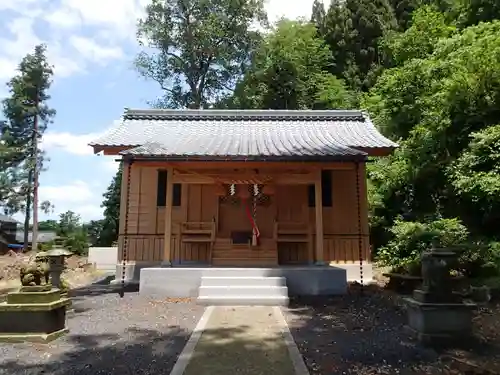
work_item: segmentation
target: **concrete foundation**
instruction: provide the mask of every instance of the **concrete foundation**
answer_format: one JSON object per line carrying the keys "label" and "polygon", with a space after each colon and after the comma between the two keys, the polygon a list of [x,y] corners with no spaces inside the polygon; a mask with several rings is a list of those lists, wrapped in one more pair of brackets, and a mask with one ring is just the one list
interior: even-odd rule
{"label": "concrete foundation", "polygon": [[[196,263],[177,265],[179,264],[168,265],[157,262],[135,261],[126,262],[125,269],[125,281],[128,283],[139,283],[141,276],[141,270],[150,268],[163,269],[167,268],[184,269],[212,269],[213,267],[203,264]],[[290,266],[275,267],[279,269],[300,268],[305,269],[318,268],[323,267],[336,269],[345,271],[345,276],[348,282],[361,282],[361,269],[358,263],[352,263],[350,264],[336,264],[321,266],[317,266],[313,265],[309,266],[305,265],[296,267]],[[363,281],[365,284],[373,281],[372,263],[364,262],[362,267],[363,273]],[[123,265],[121,262],[116,264],[114,268],[115,272],[115,282],[117,283],[121,282],[123,270]],[[245,269],[243,267],[236,269]],[[274,269],[272,268],[263,268],[266,269]],[[221,269],[225,269],[223,266]]]}
{"label": "concrete foundation", "polygon": [[[198,297],[203,278],[245,278],[246,287],[256,286],[253,281],[260,283],[259,278],[272,277],[276,278],[283,277],[286,281],[287,292],[291,296],[341,295],[347,293],[347,281],[359,281],[359,265],[328,266],[315,266],[263,268],[238,268],[190,267],[148,268],[142,267],[139,278],[140,282],[139,291],[142,295],[158,297]],[[371,264],[364,264],[364,282],[371,281]]]}

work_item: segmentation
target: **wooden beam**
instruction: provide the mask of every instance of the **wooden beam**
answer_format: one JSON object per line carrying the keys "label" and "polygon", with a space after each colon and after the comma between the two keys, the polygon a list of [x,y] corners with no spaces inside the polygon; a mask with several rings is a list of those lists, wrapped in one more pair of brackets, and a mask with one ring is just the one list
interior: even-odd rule
{"label": "wooden beam", "polygon": [[95,146],[94,149],[94,153],[98,153],[102,151],[104,155],[119,155],[120,152],[131,148],[133,148],[129,146],[127,147],[123,146],[107,147],[103,147]]}
{"label": "wooden beam", "polygon": [[172,167],[167,169],[167,178],[166,195],[165,218],[164,244],[164,248],[163,265],[171,265],[171,257],[172,253],[171,249],[172,227],[172,220],[173,186],[173,176],[174,176]]}
{"label": "wooden beam", "polygon": [[163,168],[172,167],[176,169],[216,169],[220,170],[229,169],[275,169],[279,170],[286,169],[304,169],[315,170],[319,169],[332,170],[352,170],[356,167],[354,162],[268,162],[264,161],[260,162],[222,161],[217,162],[189,161],[180,162],[162,161],[153,160],[149,161],[145,160],[136,160],[134,164],[148,167]]}
{"label": "wooden beam", "polygon": [[[201,173],[199,174],[174,174],[173,181],[175,183],[195,184],[236,183],[240,183],[237,181],[244,181],[241,183],[255,183],[251,181],[258,181],[256,183],[281,185],[298,185],[296,184],[306,185],[315,184],[315,173],[301,174],[294,173],[294,174],[263,175],[234,173],[235,174],[221,174],[205,175]],[[243,182],[245,181],[249,181],[251,182]]]}
{"label": "wooden beam", "polygon": [[319,266],[324,264],[324,245],[323,222],[322,192],[321,175],[321,171],[316,175],[315,184],[315,217],[316,239],[316,262]]}

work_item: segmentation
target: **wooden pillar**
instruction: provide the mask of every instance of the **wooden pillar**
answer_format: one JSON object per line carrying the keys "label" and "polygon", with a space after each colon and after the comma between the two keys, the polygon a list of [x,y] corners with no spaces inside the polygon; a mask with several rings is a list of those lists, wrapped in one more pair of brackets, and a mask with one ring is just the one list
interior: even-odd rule
{"label": "wooden pillar", "polygon": [[316,249],[315,247],[316,263],[318,265],[324,265],[324,245],[323,222],[323,212],[322,191],[321,174],[321,170],[319,170],[316,177],[315,182],[315,216],[316,238]]}
{"label": "wooden pillar", "polygon": [[165,217],[164,244],[164,248],[163,265],[170,266],[171,264],[172,249],[171,248],[172,226],[172,213],[173,191],[173,182],[174,178],[173,173],[173,168],[169,167],[167,170],[167,179],[166,194]]}

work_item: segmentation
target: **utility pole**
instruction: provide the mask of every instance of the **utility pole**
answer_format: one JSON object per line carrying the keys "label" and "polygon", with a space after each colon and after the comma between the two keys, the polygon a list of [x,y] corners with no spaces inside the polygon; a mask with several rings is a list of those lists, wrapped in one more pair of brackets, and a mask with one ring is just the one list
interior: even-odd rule
{"label": "utility pole", "polygon": [[37,251],[38,219],[38,183],[39,179],[38,162],[38,117],[39,101],[38,88],[36,89],[35,106],[35,114],[33,128],[33,145],[34,153],[33,176],[33,216],[32,239],[32,250]]}

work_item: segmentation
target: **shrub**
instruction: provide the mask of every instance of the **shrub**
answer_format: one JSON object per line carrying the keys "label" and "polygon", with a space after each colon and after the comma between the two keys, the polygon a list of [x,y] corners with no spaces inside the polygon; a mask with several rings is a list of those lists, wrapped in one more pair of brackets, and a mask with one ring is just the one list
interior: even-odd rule
{"label": "shrub", "polygon": [[460,252],[458,264],[459,271],[468,277],[473,278],[487,278],[500,275],[500,242],[495,242],[477,241],[462,246],[459,250]]}
{"label": "shrub", "polygon": [[64,241],[64,246],[69,250],[75,254],[80,256],[88,254],[88,242],[87,233],[83,231],[78,231],[70,234]]}
{"label": "shrub", "polygon": [[50,242],[43,243],[39,243],[38,246],[38,250],[41,251],[46,251],[51,250],[54,246],[54,242],[52,241],[48,241]]}
{"label": "shrub", "polygon": [[464,243],[468,237],[468,232],[466,227],[457,219],[441,219],[429,223],[413,222],[406,222],[401,220],[397,220],[390,230],[392,238],[386,246],[380,249],[377,259],[383,266],[391,266],[394,272],[400,272],[414,274],[420,274],[420,258],[423,251],[431,248],[432,244],[438,247],[454,247]]}

